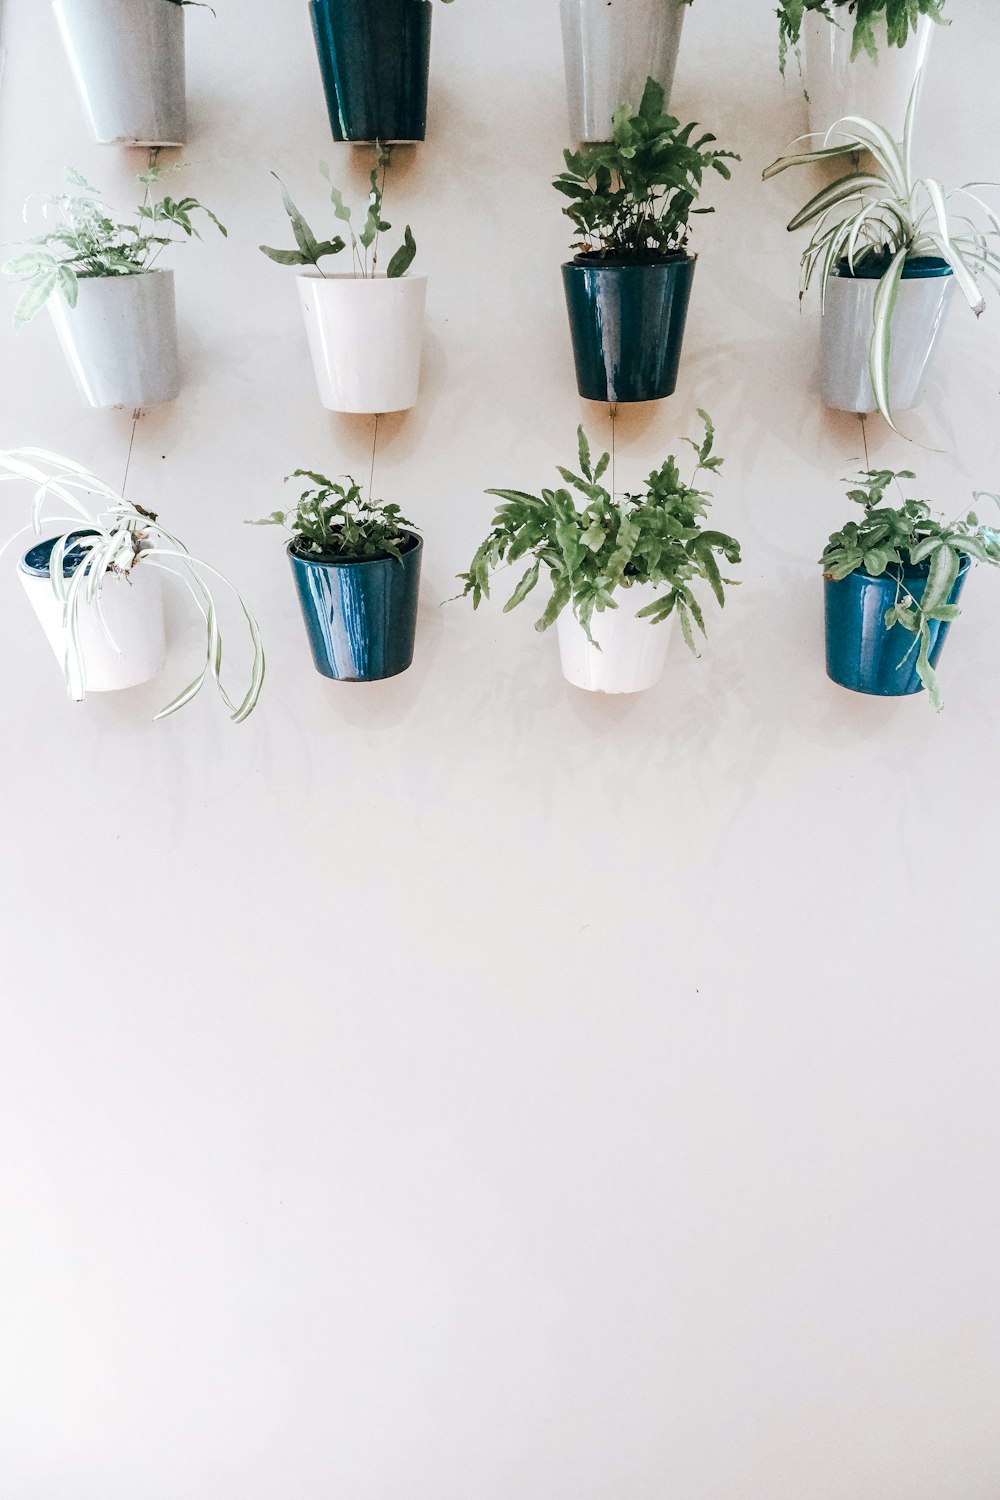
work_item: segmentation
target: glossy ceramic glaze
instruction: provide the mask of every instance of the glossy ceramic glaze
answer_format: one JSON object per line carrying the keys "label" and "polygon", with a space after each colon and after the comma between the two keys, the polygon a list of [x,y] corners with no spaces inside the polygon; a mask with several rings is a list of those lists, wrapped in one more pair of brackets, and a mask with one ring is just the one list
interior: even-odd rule
{"label": "glossy ceramic glaze", "polygon": [[556,622],[563,675],[572,685],[592,692],[612,694],[636,693],[654,686],[662,675],[674,621],[673,614],[664,622],[655,625],[636,618],[637,612],[654,601],[663,588],[647,584],[616,591],[618,609],[595,613],[591,625],[591,634],[597,645],[592,645],[570,609],[564,609]]}
{"label": "glossy ceramic glaze", "polygon": [[173,272],[152,271],[132,276],[79,279],[77,306],[70,308],[59,293],[51,297],[47,305],[61,345],[81,391],[91,406],[136,409],[173,401],[180,391],[180,377]]}
{"label": "glossy ceramic glaze", "polygon": [[675,391],[696,257],[687,257],[675,261],[644,265],[572,261],[562,268],[574,353],[579,394],[586,399],[606,402],[635,402],[657,400],[670,396]]}
{"label": "glossy ceramic glaze", "polygon": [[[826,650],[828,676],[839,685],[859,693],[882,696],[906,696],[923,691],[916,669],[918,638],[899,625],[886,629],[885,612],[896,604],[900,596],[897,580],[887,574],[874,579],[863,569],[839,581],[825,580]],[[931,623],[930,664],[936,666],[950,628],[947,622]],[[926,570],[908,569],[904,575],[905,590],[919,601],[926,585]],[[970,564],[966,558],[948,602],[957,603],[964,587]]]}
{"label": "glossy ceramic glaze", "polygon": [[803,17],[804,78],[809,107],[809,125],[812,132],[825,132],[838,120],[847,115],[857,115],[874,120],[890,129],[898,141],[902,139],[908,101],[919,69],[925,68],[935,24],[930,17],[921,17],[904,48],[888,45],[884,21],[877,22],[878,56],[877,65],[863,52],[852,61],[853,7],[842,26],[832,23],[814,11]]}
{"label": "glossy ceramic glaze", "polygon": [[433,4],[428,0],[310,0],[310,12],[333,137],[339,141],[421,142],[425,137]]}
{"label": "glossy ceramic glaze", "polygon": [[[84,664],[85,691],[106,692],[130,688],[152,679],[163,667],[166,646],[160,572],[140,561],[126,578],[109,572],[101,583],[99,616],[96,602],[81,601],[77,617]],[[34,545],[20,560],[19,578],[62,671],[66,662],[67,632],[63,622],[63,606],[53,590],[49,572],[50,555],[56,538]],[[64,574],[72,578],[82,558],[67,552]],[[109,640],[101,621],[101,615],[113,640]]]}
{"label": "glossy ceramic glaze", "polygon": [[91,134],[98,142],[142,146],[168,146],[184,144],[187,138],[185,87],[184,7],[169,0],[53,0],[53,7]]}
{"label": "glossy ceramic glaze", "polygon": [[624,101],[637,108],[648,77],[652,77],[663,86],[669,104],[687,0],[561,0],[562,32],[571,134],[576,141],[609,141],[613,113]]}
{"label": "glossy ceramic glaze", "polygon": [[408,669],[413,658],[423,542],[418,536],[408,532],[409,546],[400,561],[391,558],[360,562],[327,563],[309,561],[296,555],[289,544],[288,553],[316,670],[328,678],[343,681],[373,681],[392,677]]}
{"label": "glossy ceramic glaze", "polygon": [[[820,385],[823,403],[834,410],[869,413],[877,409],[869,372],[869,358],[878,278],[838,275],[828,279],[820,342]],[[954,276],[945,262],[928,258],[906,264],[891,322],[889,393],[892,411],[912,410],[922,398],[931,358],[954,288]]]}
{"label": "glossy ceramic glaze", "polygon": [[328,410],[352,413],[386,413],[413,408],[418,398],[426,295],[426,276],[357,278],[347,275],[321,277],[312,273],[296,278],[320,397]]}

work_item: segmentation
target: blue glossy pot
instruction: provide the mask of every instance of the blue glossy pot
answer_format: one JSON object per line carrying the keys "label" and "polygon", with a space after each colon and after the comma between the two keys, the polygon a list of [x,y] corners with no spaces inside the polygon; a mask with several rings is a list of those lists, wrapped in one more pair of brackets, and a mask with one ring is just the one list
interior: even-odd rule
{"label": "blue glossy pot", "polygon": [[[884,622],[885,612],[897,603],[897,576],[888,574],[875,578],[862,569],[839,581],[825,580],[826,647],[827,675],[836,683],[855,692],[881,696],[907,696],[924,690],[916,671],[918,638],[897,624],[888,630]],[[927,579],[927,566],[903,569],[906,590],[917,600],[922,598]],[[932,622],[931,627],[930,662],[936,667],[950,628],[948,622]],[[969,571],[970,560],[965,557],[948,603],[958,603]]]}
{"label": "blue glossy pot", "polygon": [[310,0],[310,13],[333,137],[338,141],[369,142],[417,142],[425,139],[433,0]]}
{"label": "blue glossy pot", "polygon": [[692,255],[674,260],[644,264],[578,259],[563,265],[562,273],[573,344],[579,394],[586,399],[610,403],[653,401],[668,397],[675,391],[696,261]]}
{"label": "blue glossy pot", "polygon": [[423,543],[415,533],[405,532],[407,543],[401,562],[393,558],[339,562],[315,561],[296,555],[291,542],[287,550],[316,669],[329,679],[347,681],[376,681],[397,675],[412,665]]}

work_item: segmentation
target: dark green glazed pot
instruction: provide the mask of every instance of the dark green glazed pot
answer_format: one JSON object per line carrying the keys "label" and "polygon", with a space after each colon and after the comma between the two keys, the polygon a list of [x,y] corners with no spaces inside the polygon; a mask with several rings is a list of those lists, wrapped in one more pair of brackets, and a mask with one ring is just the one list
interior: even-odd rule
{"label": "dark green glazed pot", "polygon": [[425,139],[433,0],[310,0],[310,12],[333,136],[336,141],[371,142],[417,142]]}
{"label": "dark green glazed pot", "polygon": [[[898,624],[886,629],[885,614],[897,601],[897,575],[885,574],[873,578],[863,567],[840,581],[825,579],[826,651],[828,676],[836,683],[857,693],[881,696],[906,696],[924,691],[916,669],[919,639]],[[902,575],[906,590],[917,600],[922,598],[928,575],[927,564],[905,568]],[[935,669],[949,632],[950,622],[931,622],[929,660]],[[948,602],[955,605],[961,596],[970,567],[970,559],[964,558]]]}
{"label": "dark green glazed pot", "polygon": [[676,260],[644,264],[578,259],[563,265],[562,271],[573,344],[579,394],[586,399],[604,402],[637,402],[661,400],[673,394],[676,386],[696,257],[685,256]]}
{"label": "dark green glazed pot", "polygon": [[376,681],[398,675],[410,666],[413,658],[423,542],[415,533],[405,532],[406,546],[400,561],[393,558],[335,562],[315,561],[296,555],[291,542],[287,550],[316,669],[330,679],[348,681]]}

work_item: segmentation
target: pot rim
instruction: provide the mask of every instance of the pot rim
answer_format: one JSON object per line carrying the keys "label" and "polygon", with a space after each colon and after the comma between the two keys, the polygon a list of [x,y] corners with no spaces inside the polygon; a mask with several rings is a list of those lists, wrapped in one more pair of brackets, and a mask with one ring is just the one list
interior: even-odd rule
{"label": "pot rim", "polygon": [[313,269],[312,271],[299,271],[296,279],[314,281],[319,284],[328,283],[348,283],[360,285],[385,284],[399,284],[407,282],[418,283],[428,281],[427,273],[406,273],[403,277],[388,278],[385,272],[379,272],[372,276],[357,276],[348,272],[321,273]]}
{"label": "pot rim", "polygon": [[[150,267],[143,270],[129,273],[105,275],[89,275],[85,274],[76,276],[78,281],[101,282],[128,282],[151,276],[159,276],[174,277],[174,271],[170,268]],[[171,4],[173,0],[167,0]]]}
{"label": "pot rim", "polygon": [[[325,559],[305,557],[293,551],[295,542],[292,538],[285,545],[286,553],[292,561],[320,569],[361,568],[376,566],[383,566],[387,563],[396,565],[398,560],[388,555],[377,558],[355,559]],[[400,528],[405,537],[413,539],[415,545],[406,548],[403,554],[404,559],[413,556],[419,555],[423,548],[423,535],[406,528]]]}
{"label": "pot rim", "polygon": [[[955,275],[952,267],[943,257],[931,256],[916,256],[907,258],[903,265],[902,280],[925,280],[946,279]],[[863,268],[858,272],[843,272],[841,268],[848,264],[843,258],[831,274],[829,279],[859,283],[867,283],[881,281],[888,270],[889,262],[876,274],[867,274]]]}
{"label": "pot rim", "polygon": [[603,270],[661,271],[686,264],[694,265],[698,258],[697,252],[683,252],[669,258],[643,261],[613,257],[594,259],[578,256],[562,263],[562,269]]}
{"label": "pot rim", "polygon": [[[915,565],[906,561],[902,566],[899,576],[888,571],[877,576],[870,574],[863,564],[852,573],[841,579],[834,579],[823,573],[823,582],[828,585],[836,585],[848,583],[857,576],[865,581],[879,585],[892,586],[901,581],[926,578],[929,572],[929,567],[923,563]],[[968,554],[963,554],[961,559],[958,578],[964,578],[972,567],[973,558]]]}

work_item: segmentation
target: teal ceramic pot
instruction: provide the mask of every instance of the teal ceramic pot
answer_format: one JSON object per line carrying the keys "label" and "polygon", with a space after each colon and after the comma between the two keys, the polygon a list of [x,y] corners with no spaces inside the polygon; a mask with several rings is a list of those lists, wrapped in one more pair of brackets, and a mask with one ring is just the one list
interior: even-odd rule
{"label": "teal ceramic pot", "polygon": [[579,258],[563,265],[562,273],[573,344],[579,394],[586,399],[603,402],[636,402],[662,400],[675,392],[696,258],[685,256],[669,261],[641,263]]}
{"label": "teal ceramic pot", "polygon": [[392,677],[408,669],[413,659],[423,542],[415,533],[408,532],[401,562],[393,558],[337,562],[314,561],[297,555],[291,542],[287,550],[316,669],[329,679],[345,681],[374,681]]}
{"label": "teal ceramic pot", "polygon": [[422,141],[425,137],[433,0],[310,0],[311,18],[333,135],[336,141],[401,143]]}
{"label": "teal ceramic pot", "polygon": [[[916,671],[918,638],[897,624],[888,630],[884,622],[886,611],[897,603],[897,575],[884,574],[875,579],[862,568],[841,581],[825,580],[826,645],[827,673],[834,682],[855,692],[880,696],[907,696],[924,690]],[[927,584],[927,565],[905,568],[902,575],[907,591],[919,601]],[[950,628],[948,622],[932,622],[931,627],[930,662],[936,667]],[[970,560],[965,557],[948,603],[958,603],[969,571]]]}

